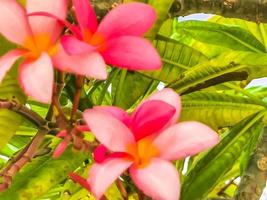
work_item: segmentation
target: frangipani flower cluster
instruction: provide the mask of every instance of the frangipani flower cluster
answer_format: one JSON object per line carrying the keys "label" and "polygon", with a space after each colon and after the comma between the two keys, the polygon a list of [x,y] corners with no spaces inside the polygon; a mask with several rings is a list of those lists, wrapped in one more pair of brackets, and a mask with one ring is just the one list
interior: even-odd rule
{"label": "frangipani flower cluster", "polygon": [[[63,26],[67,13],[67,0],[26,0],[26,9],[19,4],[16,0],[1,0],[0,13],[1,13],[0,24],[0,33],[11,42],[18,44],[18,48],[9,52],[0,58],[0,81],[2,81],[7,72],[18,58],[22,57],[23,61],[19,69],[19,81],[26,94],[41,102],[47,103],[51,101],[54,76],[53,67],[59,70],[67,72],[99,79],[106,79],[107,75],[105,62],[112,65],[125,68],[132,70],[146,70],[159,69],[161,65],[160,57],[150,43],[144,39],[140,38],[153,24],[156,18],[155,12],[150,6],[140,3],[131,3],[119,6],[110,12],[103,20],[97,29],[97,23],[96,16],[88,0],[72,0],[76,11],[76,15],[79,26],[71,25],[74,36],[67,35],[62,37]],[[47,13],[42,15],[35,15],[32,13]]]}
{"label": "frangipani flower cluster", "polygon": [[179,96],[172,89],[165,89],[152,95],[146,100],[141,103],[134,112],[130,115],[120,108],[114,107],[95,107],[84,112],[84,118],[86,122],[95,136],[103,145],[96,149],[95,156],[96,163],[91,167],[86,185],[81,178],[81,183],[92,192],[97,199],[100,199],[110,185],[124,172],[128,170],[131,177],[136,186],[146,194],[154,199],[163,200],[175,200],[179,199],[180,188],[179,177],[177,170],[170,161],[172,161],[194,155],[215,145],[219,142],[219,137],[214,131],[205,125],[197,122],[183,122],[175,124],[178,119],[181,108],[181,104]]}
{"label": "frangipani flower cluster", "polygon": [[[97,18],[89,0],[72,0],[74,10],[77,21],[77,26],[66,21],[68,0],[27,0],[25,9],[15,0],[0,0],[0,34],[10,41],[18,45],[16,49],[10,51],[0,58],[0,83],[4,78],[6,74],[18,59],[22,57],[22,62],[19,67],[19,81],[26,94],[41,102],[49,103],[52,97],[54,80],[54,69],[97,79],[107,79],[106,64],[130,70],[155,70],[161,68],[161,59],[151,43],[141,37],[151,28],[156,18],[155,11],[149,5],[141,3],[130,3],[120,5],[108,13],[98,26]],[[171,162],[192,155],[218,144],[219,138],[216,133],[208,127],[198,122],[183,122],[176,124],[181,110],[181,103],[180,98],[172,89],[165,89],[152,95],[146,100],[141,103],[131,115],[119,108],[110,106],[95,107],[84,112],[83,117],[87,125],[75,127],[72,117],[64,123],[67,124],[64,130],[60,130],[58,137],[64,138],[54,152],[53,157],[59,157],[64,151],[71,140],[78,139],[78,143],[82,143],[82,137],[77,134],[90,129],[101,144],[95,149],[94,156],[96,163],[92,166],[88,179],[84,180],[72,173],[72,177],[92,192],[97,199],[101,198],[107,189],[119,176],[128,171],[133,181],[140,190],[154,199],[165,200],[175,200],[179,199],[180,188],[179,175],[176,169]]]}

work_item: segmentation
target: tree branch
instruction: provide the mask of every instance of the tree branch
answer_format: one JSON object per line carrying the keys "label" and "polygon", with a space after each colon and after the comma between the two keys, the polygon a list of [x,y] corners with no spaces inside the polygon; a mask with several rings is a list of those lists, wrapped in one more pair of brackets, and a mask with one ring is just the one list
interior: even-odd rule
{"label": "tree branch", "polygon": [[8,109],[17,113],[21,115],[29,120],[37,126],[39,127],[43,126],[47,124],[47,121],[44,119],[38,114],[27,107],[15,101],[0,100],[0,109]]}
{"label": "tree branch", "polygon": [[1,176],[3,177],[3,181],[0,185],[0,192],[1,192],[5,190],[11,185],[12,179],[26,163],[30,162],[34,156],[43,140],[45,136],[49,130],[45,126],[41,128],[40,129],[29,144],[17,155],[15,159],[11,161],[7,167],[1,172]]}
{"label": "tree branch", "polygon": [[74,122],[72,121],[75,120],[75,116],[79,105],[81,94],[81,90],[83,87],[84,80],[84,76],[77,76],[76,79],[76,89],[73,101],[73,105],[70,119],[70,122]]}
{"label": "tree branch", "polygon": [[257,147],[248,164],[248,166],[242,177],[241,182],[238,188],[238,190],[235,196],[235,200],[256,200],[260,199],[261,196],[264,188],[266,184],[267,176],[267,128],[265,128],[264,132],[258,143]]}
{"label": "tree branch", "polygon": [[170,12],[172,16],[184,16],[195,13],[205,13],[223,15],[221,16],[228,17],[241,18],[247,20],[258,22],[267,22],[267,0],[258,1],[260,0],[176,0],[171,9]]}

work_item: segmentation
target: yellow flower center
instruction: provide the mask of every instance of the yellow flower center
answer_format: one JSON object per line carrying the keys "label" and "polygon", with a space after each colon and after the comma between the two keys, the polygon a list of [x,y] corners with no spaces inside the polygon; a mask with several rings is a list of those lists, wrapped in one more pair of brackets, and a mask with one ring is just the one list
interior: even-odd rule
{"label": "yellow flower center", "polygon": [[131,144],[130,143],[127,147],[127,153],[128,153],[133,157],[135,165],[140,168],[146,167],[149,163],[152,157],[156,157],[159,155],[159,151],[157,147],[153,144],[151,138],[145,138],[141,140],[140,139],[137,143]]}
{"label": "yellow flower center", "polygon": [[106,40],[103,34],[99,33],[97,33],[93,34],[90,30],[87,29],[83,31],[83,37],[84,41],[93,46],[96,46],[98,51],[101,52],[103,52],[106,48]]}
{"label": "yellow flower center", "polygon": [[24,56],[29,59],[34,59],[38,58],[41,54],[42,52],[46,52],[51,56],[55,55],[57,52],[57,44],[53,43],[49,35],[44,33],[42,34],[40,34],[28,37],[25,41],[23,46],[27,49],[27,51]]}

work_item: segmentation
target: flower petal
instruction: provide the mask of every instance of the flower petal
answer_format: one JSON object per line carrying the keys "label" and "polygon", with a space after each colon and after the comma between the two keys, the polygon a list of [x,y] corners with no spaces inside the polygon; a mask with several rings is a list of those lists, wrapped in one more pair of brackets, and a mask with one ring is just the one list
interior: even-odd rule
{"label": "flower petal", "polygon": [[156,200],[178,200],[180,192],[180,184],[178,172],[172,163],[159,159],[153,158],[148,166],[143,168],[135,168],[133,165],[130,169],[130,174],[134,182],[140,190],[141,190],[147,195]]}
{"label": "flower petal", "polygon": [[58,158],[63,154],[67,147],[69,143],[69,140],[67,139],[63,139],[65,140],[61,141],[54,151],[52,157],[53,158],[55,159]]}
{"label": "flower petal", "polygon": [[172,117],[176,111],[174,107],[162,101],[156,100],[150,100],[152,101],[147,101],[140,106],[133,114],[131,124],[130,126],[135,136],[136,140],[139,140],[145,137],[154,133],[156,133],[162,129],[169,121]]}
{"label": "flower petal", "polygon": [[127,126],[129,126],[130,120],[131,120],[130,117],[127,112],[126,112],[122,109],[118,107],[112,106],[95,106],[94,109],[102,110],[110,114],[114,117],[121,121],[122,122]]}
{"label": "flower petal", "polygon": [[98,79],[106,79],[107,75],[105,62],[104,61],[101,55],[95,52],[90,52],[81,54],[73,55],[69,55],[66,53],[61,45],[59,45],[57,54],[53,56],[52,61],[53,59],[54,66],[60,70],[68,72],[86,76]]}
{"label": "flower petal", "polygon": [[120,5],[109,12],[104,18],[101,22],[97,30],[98,33],[103,34],[107,38],[116,37],[124,35],[140,36],[147,32],[156,20],[156,14],[152,7],[146,4],[142,3],[129,3]]}
{"label": "flower petal", "polygon": [[0,81],[1,83],[4,78],[6,74],[13,65],[17,59],[21,56],[21,52],[18,50],[14,50],[10,51],[1,57],[0,58]]}
{"label": "flower petal", "polygon": [[77,39],[78,38],[69,35],[65,35],[61,37],[61,43],[67,53],[71,55],[79,54],[93,51],[97,49],[95,46],[93,46],[89,45],[89,44]]}
{"label": "flower petal", "polygon": [[100,163],[95,163],[91,168],[89,173],[89,177],[87,180],[90,186],[91,191],[97,199],[100,199],[101,197],[112,183],[133,163],[124,159],[117,158],[113,158],[111,159],[105,160],[104,162]]}
{"label": "flower petal", "polygon": [[159,55],[155,49],[150,42],[144,39],[133,36],[123,36],[118,38],[112,39],[107,42],[107,46],[105,50],[102,54],[106,62],[109,64],[117,66],[117,67],[126,68],[130,70],[155,70],[161,68],[161,60]]}
{"label": "flower petal", "polygon": [[214,146],[219,142],[219,138],[216,132],[207,126],[198,122],[183,122],[170,127],[166,130],[160,134],[158,136],[153,142],[156,145],[160,152],[160,157],[164,159],[171,160],[175,160],[189,156],[194,155],[209,148]]}
{"label": "flower petal", "polygon": [[[40,12],[47,12],[54,15],[63,20],[66,18],[67,12],[67,0],[27,0],[26,9],[27,9],[27,13]],[[34,35],[38,34],[42,34],[46,33],[55,41],[61,32],[63,27],[58,21],[57,19],[54,19],[50,17],[42,16],[32,16],[28,18]]]}
{"label": "flower petal", "polygon": [[16,0],[1,0],[0,13],[1,13],[0,22],[0,33],[9,40],[13,42],[18,44],[23,45],[27,37],[28,37],[32,35],[26,14],[26,12],[23,7],[19,5]]}
{"label": "flower petal", "polygon": [[166,88],[162,90],[154,93],[148,98],[144,102],[152,100],[160,100],[165,102],[171,105],[176,108],[176,113],[175,113],[170,121],[170,124],[168,125],[174,124],[176,123],[179,117],[179,115],[181,111],[181,100],[179,95],[173,90],[169,88]]}
{"label": "flower petal", "polygon": [[84,112],[83,116],[86,122],[90,128],[92,132],[100,142],[106,146],[109,150],[123,152],[126,150],[126,145],[134,142],[134,138],[132,134],[128,128],[120,121],[108,113],[102,110],[96,109],[89,109]]}
{"label": "flower petal", "polygon": [[54,75],[53,77],[53,68],[52,63],[50,58],[46,53],[42,53],[40,57],[35,61],[31,62],[25,62],[25,63],[21,65],[20,69],[19,76],[20,83],[26,93],[30,96],[39,101],[44,103],[48,103],[51,101]]}
{"label": "flower petal", "polygon": [[100,145],[96,147],[93,153],[94,160],[98,163],[100,163],[104,161],[107,157],[108,150],[105,146],[100,144]]}
{"label": "flower petal", "polygon": [[87,184],[87,180],[75,173],[71,172],[70,174],[69,172],[69,176],[74,182],[78,183],[83,187],[89,191],[90,191],[90,187],[88,183]]}
{"label": "flower petal", "polygon": [[96,31],[98,25],[97,18],[92,6],[91,5],[89,0],[72,0],[75,10],[76,17],[81,29],[84,31],[88,29],[92,32],[92,33]]}

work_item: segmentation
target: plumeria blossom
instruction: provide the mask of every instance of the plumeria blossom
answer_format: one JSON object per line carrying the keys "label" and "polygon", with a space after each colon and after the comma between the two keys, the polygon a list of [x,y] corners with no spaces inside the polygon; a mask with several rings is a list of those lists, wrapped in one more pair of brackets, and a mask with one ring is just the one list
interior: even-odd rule
{"label": "plumeria blossom", "polygon": [[1,5],[0,10],[1,15],[0,20],[0,34],[10,41],[18,45],[18,48],[10,51],[0,58],[0,83],[3,79],[7,72],[18,58],[22,57],[23,61],[19,69],[19,81],[24,90],[28,95],[41,102],[47,103],[51,100],[54,76],[53,73],[53,66],[60,70],[82,75],[90,76],[95,78],[102,79],[106,79],[106,73],[105,68],[100,68],[105,64],[101,56],[96,53],[85,53],[82,55],[69,56],[64,50],[58,41],[63,28],[62,23],[57,19],[44,16],[30,16],[29,13],[40,12],[45,12],[57,17],[59,19],[64,20],[67,14],[67,0],[27,0],[26,4],[26,8],[22,7],[16,0],[0,0]]}
{"label": "plumeria blossom", "polygon": [[176,123],[178,119],[181,108],[181,104],[179,96],[172,89],[165,89],[151,95],[147,100],[143,101],[131,115],[119,108],[110,106],[104,107],[95,107],[84,112],[84,119],[97,139],[102,144],[96,150],[94,154],[96,163],[92,165],[89,173],[89,177],[86,181],[74,174],[70,175],[75,181],[79,182],[92,192],[97,199],[100,199],[110,185],[124,172],[128,170],[131,177],[136,186],[146,194],[154,199],[163,200],[175,200],[179,199],[180,188],[179,175],[171,161],[181,159],[195,154],[213,146],[219,142],[219,138],[215,131],[203,124],[194,121]]}
{"label": "plumeria blossom", "polygon": [[72,0],[75,10],[75,12],[78,23],[78,27],[73,28],[73,35],[64,35],[61,40],[63,46],[68,53],[72,55],[82,54],[82,53],[94,51],[101,55],[107,64],[131,70],[153,70],[161,68],[161,61],[160,57],[150,42],[140,37],[151,28],[156,18],[156,14],[152,7],[143,3],[132,3],[122,4],[110,11],[104,18],[98,26],[97,18],[89,0]]}

